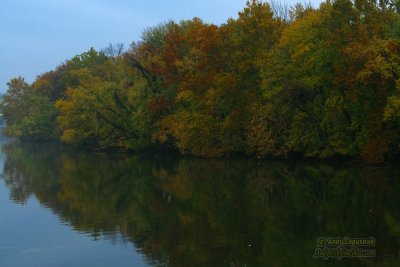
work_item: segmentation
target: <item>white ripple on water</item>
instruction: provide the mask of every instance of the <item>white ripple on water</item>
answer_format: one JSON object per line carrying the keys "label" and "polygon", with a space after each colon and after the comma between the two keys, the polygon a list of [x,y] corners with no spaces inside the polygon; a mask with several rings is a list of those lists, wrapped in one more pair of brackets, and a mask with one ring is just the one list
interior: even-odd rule
{"label": "white ripple on water", "polygon": [[21,252],[21,254],[44,254],[48,252],[50,250],[43,248],[38,248],[34,249],[29,249]]}
{"label": "white ripple on water", "polygon": [[55,247],[45,248],[33,248],[22,251],[21,254],[45,254],[50,252],[54,252],[54,250],[62,250],[67,248],[64,246],[53,246]]}
{"label": "white ripple on water", "polygon": [[0,247],[0,251],[5,250],[15,249],[18,247]]}
{"label": "white ripple on water", "polygon": [[[95,245],[91,245],[75,246],[77,245],[71,246],[66,245],[63,245],[59,246],[48,247],[30,248],[22,251],[21,254],[44,254],[53,253],[57,250],[61,250],[68,251],[68,250],[73,251],[82,250],[80,249],[95,247]],[[9,247],[9,249],[16,249],[16,247]],[[1,251],[1,246],[0,249]]]}

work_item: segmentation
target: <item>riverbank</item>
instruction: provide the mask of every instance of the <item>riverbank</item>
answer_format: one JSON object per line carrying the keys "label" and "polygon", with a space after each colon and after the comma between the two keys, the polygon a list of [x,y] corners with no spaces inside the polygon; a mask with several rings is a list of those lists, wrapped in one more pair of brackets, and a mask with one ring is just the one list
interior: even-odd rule
{"label": "riverbank", "polygon": [[383,167],[393,165],[400,165],[400,157],[395,158],[378,163],[370,163],[366,162],[361,158],[336,156],[327,158],[309,157],[307,158],[296,155],[285,157],[278,157],[268,156],[260,158],[255,155],[251,155],[240,153],[229,155],[225,155],[217,157],[207,157],[181,154],[178,150],[171,147],[162,146],[140,151],[136,151],[123,148],[108,148],[102,149],[89,147],[83,145],[79,146],[75,146],[55,140],[40,141],[26,140],[20,140],[8,137],[1,139],[3,140],[7,140],[8,143],[17,142],[27,145],[34,145],[38,147],[45,146],[47,147],[56,146],[71,152],[102,153],[112,155],[139,156],[144,156],[167,155],[173,158],[196,159],[222,160],[237,159],[253,160],[261,163],[269,161],[276,162],[286,162],[289,164],[296,162],[300,162],[314,164],[328,163],[331,164],[340,164]]}

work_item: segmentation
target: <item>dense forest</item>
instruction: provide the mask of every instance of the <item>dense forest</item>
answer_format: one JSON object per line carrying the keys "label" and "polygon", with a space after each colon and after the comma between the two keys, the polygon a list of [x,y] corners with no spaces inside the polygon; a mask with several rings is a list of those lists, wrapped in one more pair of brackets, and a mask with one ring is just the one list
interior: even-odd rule
{"label": "dense forest", "polygon": [[271,156],[284,157],[292,156],[321,158],[336,157],[361,158],[368,162],[378,163],[398,157],[400,150],[400,3],[396,0],[340,0],[323,2],[318,8],[300,4],[290,7],[253,0],[234,18],[219,26],[206,23],[198,18],[177,22],[170,21],[145,30],[140,41],[134,43],[125,51],[122,45],[112,45],[100,51],[93,49],[66,61],[55,69],[41,75],[30,85],[21,77],[10,80],[1,108],[8,127],[4,131],[9,135],[28,140],[57,140],[77,146],[85,146],[96,149],[118,148],[139,151],[162,147],[177,150],[183,154],[210,157],[245,154],[261,157]]}

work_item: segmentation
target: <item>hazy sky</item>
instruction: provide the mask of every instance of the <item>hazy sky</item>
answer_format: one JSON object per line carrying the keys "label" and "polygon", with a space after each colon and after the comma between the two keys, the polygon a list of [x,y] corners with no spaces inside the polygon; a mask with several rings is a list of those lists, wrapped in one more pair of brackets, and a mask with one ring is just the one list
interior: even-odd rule
{"label": "hazy sky", "polygon": [[[28,82],[32,82],[37,75],[52,69],[67,59],[86,51],[91,47],[98,49],[104,48],[110,43],[123,43],[128,47],[131,42],[139,40],[143,29],[171,19],[178,21],[184,19],[190,19],[196,16],[207,22],[218,24],[225,22],[229,17],[237,17],[237,13],[245,6],[245,0],[124,0],[0,0],[0,91],[5,92],[7,81],[14,77],[21,76],[25,77]],[[290,4],[293,0],[285,0]]]}

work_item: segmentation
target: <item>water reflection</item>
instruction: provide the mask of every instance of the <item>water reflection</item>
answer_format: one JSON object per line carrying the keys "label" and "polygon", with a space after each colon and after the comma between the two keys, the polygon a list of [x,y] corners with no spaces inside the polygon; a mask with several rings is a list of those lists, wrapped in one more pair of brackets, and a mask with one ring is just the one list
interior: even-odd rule
{"label": "water reflection", "polygon": [[[94,239],[107,238],[113,242],[133,242],[146,257],[150,265],[187,266],[400,266],[400,168],[395,166],[379,167],[355,166],[340,164],[264,162],[243,159],[211,160],[180,158],[156,155],[133,156],[96,154],[73,151],[59,146],[9,144],[2,147],[5,158],[2,174],[2,178],[9,189],[11,197],[15,202],[23,204],[32,195],[59,216],[62,221],[69,224],[79,232],[92,235]],[[332,236],[373,237],[377,239],[377,257],[373,259],[355,259],[331,260],[313,259],[317,236]]]}

